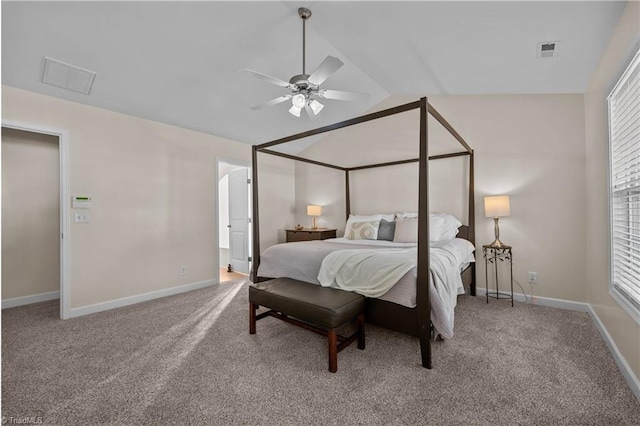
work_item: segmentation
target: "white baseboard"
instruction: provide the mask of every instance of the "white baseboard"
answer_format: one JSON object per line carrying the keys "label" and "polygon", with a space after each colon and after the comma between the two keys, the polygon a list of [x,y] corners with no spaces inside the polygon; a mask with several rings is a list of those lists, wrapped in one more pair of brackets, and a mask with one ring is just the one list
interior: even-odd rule
{"label": "white baseboard", "polygon": [[589,305],[589,314],[592,318],[593,322],[603,338],[615,360],[618,366],[635,396],[640,402],[640,380],[636,376],[621,353],[594,309]]}
{"label": "white baseboard", "polygon": [[164,297],[204,288],[218,284],[218,279],[213,279],[165,289],[137,295],[91,305],[70,309],[70,313],[69,318],[72,318],[126,306]]}
{"label": "white baseboard", "polygon": [[[591,317],[594,324],[605,342],[616,362],[622,374],[636,398],[640,401],[640,380],[636,376],[603,324],[591,305],[587,303],[577,302],[551,298],[526,296],[519,293],[514,293],[514,300],[516,301],[545,306],[584,312],[588,313]],[[486,288],[476,288],[478,296],[482,296],[486,297]],[[499,303],[509,303],[504,300]],[[493,290],[489,289],[490,293]]]}
{"label": "white baseboard", "polygon": [[[530,296],[519,293],[513,293],[514,301],[525,302],[531,304],[558,308],[583,312],[589,312],[591,308],[588,303],[581,302],[577,302],[561,299],[534,296]],[[486,288],[477,288],[477,295],[480,296],[486,297]],[[508,295],[508,292],[501,291],[500,293]],[[489,292],[495,292],[495,290],[489,289]],[[500,303],[505,303],[501,298]]]}
{"label": "white baseboard", "polygon": [[60,291],[55,291],[53,292],[49,292],[26,296],[2,300],[2,309],[11,308],[21,306],[52,300],[59,299],[60,297]]}

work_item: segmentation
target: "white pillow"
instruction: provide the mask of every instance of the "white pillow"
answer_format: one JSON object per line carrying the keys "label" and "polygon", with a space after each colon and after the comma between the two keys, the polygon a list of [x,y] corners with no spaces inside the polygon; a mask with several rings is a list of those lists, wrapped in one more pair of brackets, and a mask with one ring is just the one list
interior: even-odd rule
{"label": "white pillow", "polygon": [[430,233],[431,231],[430,240],[433,241],[449,240],[455,238],[459,231],[458,228],[463,224],[450,214],[440,213],[432,213],[430,216]]}
{"label": "white pillow", "polygon": [[[353,223],[362,222],[369,222],[378,221],[382,219],[389,221],[394,221],[394,214],[375,214],[366,216],[360,215],[350,215],[346,223],[345,228],[344,238],[350,239],[349,236],[351,233]],[[376,229],[376,235],[375,240],[377,237],[377,226]]]}
{"label": "white pillow", "polygon": [[418,217],[418,213],[416,212],[403,212],[399,213],[396,213],[395,216],[397,218],[409,218]]}
{"label": "white pillow", "polygon": [[[429,216],[429,237],[430,241],[437,241],[454,239],[458,232],[458,228],[462,225],[453,215],[442,213],[431,213]],[[418,213],[411,212],[396,213],[396,219],[416,218],[418,217]],[[417,237],[417,227],[416,229],[416,239]]]}

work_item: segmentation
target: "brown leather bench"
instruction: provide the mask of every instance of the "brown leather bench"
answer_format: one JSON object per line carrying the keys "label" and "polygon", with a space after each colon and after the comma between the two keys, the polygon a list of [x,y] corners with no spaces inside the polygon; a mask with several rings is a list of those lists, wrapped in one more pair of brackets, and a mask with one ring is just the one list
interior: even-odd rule
{"label": "brown leather bench", "polygon": [[[299,281],[289,278],[278,278],[250,285],[249,290],[250,314],[250,334],[256,334],[256,321],[267,316],[274,317],[328,337],[329,363],[329,371],[337,372],[337,353],[356,340],[358,341],[358,349],[365,350],[364,315],[365,299],[362,295],[337,289],[324,287]],[[352,336],[346,337],[339,336],[336,331],[338,327],[356,319],[358,328]],[[258,306],[269,307],[269,311],[257,315]]]}

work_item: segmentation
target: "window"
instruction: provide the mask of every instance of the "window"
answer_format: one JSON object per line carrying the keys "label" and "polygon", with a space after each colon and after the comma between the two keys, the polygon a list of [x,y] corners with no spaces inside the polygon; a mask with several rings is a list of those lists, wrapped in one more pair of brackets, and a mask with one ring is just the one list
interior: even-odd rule
{"label": "window", "polygon": [[609,113],[610,187],[611,263],[611,292],[620,304],[640,323],[640,49],[613,89],[608,98]]}

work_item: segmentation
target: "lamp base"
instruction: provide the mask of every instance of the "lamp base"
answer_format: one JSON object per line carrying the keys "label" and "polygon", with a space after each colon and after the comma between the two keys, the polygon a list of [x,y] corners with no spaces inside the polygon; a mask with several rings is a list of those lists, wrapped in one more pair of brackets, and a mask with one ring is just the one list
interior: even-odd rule
{"label": "lamp base", "polygon": [[502,243],[499,239],[500,234],[499,233],[499,228],[498,223],[499,219],[498,217],[494,217],[494,229],[495,239],[490,245],[490,247],[497,248],[508,247],[506,244]]}
{"label": "lamp base", "polygon": [[500,240],[496,238],[489,246],[494,248],[498,248],[509,247],[509,246],[500,241]]}

